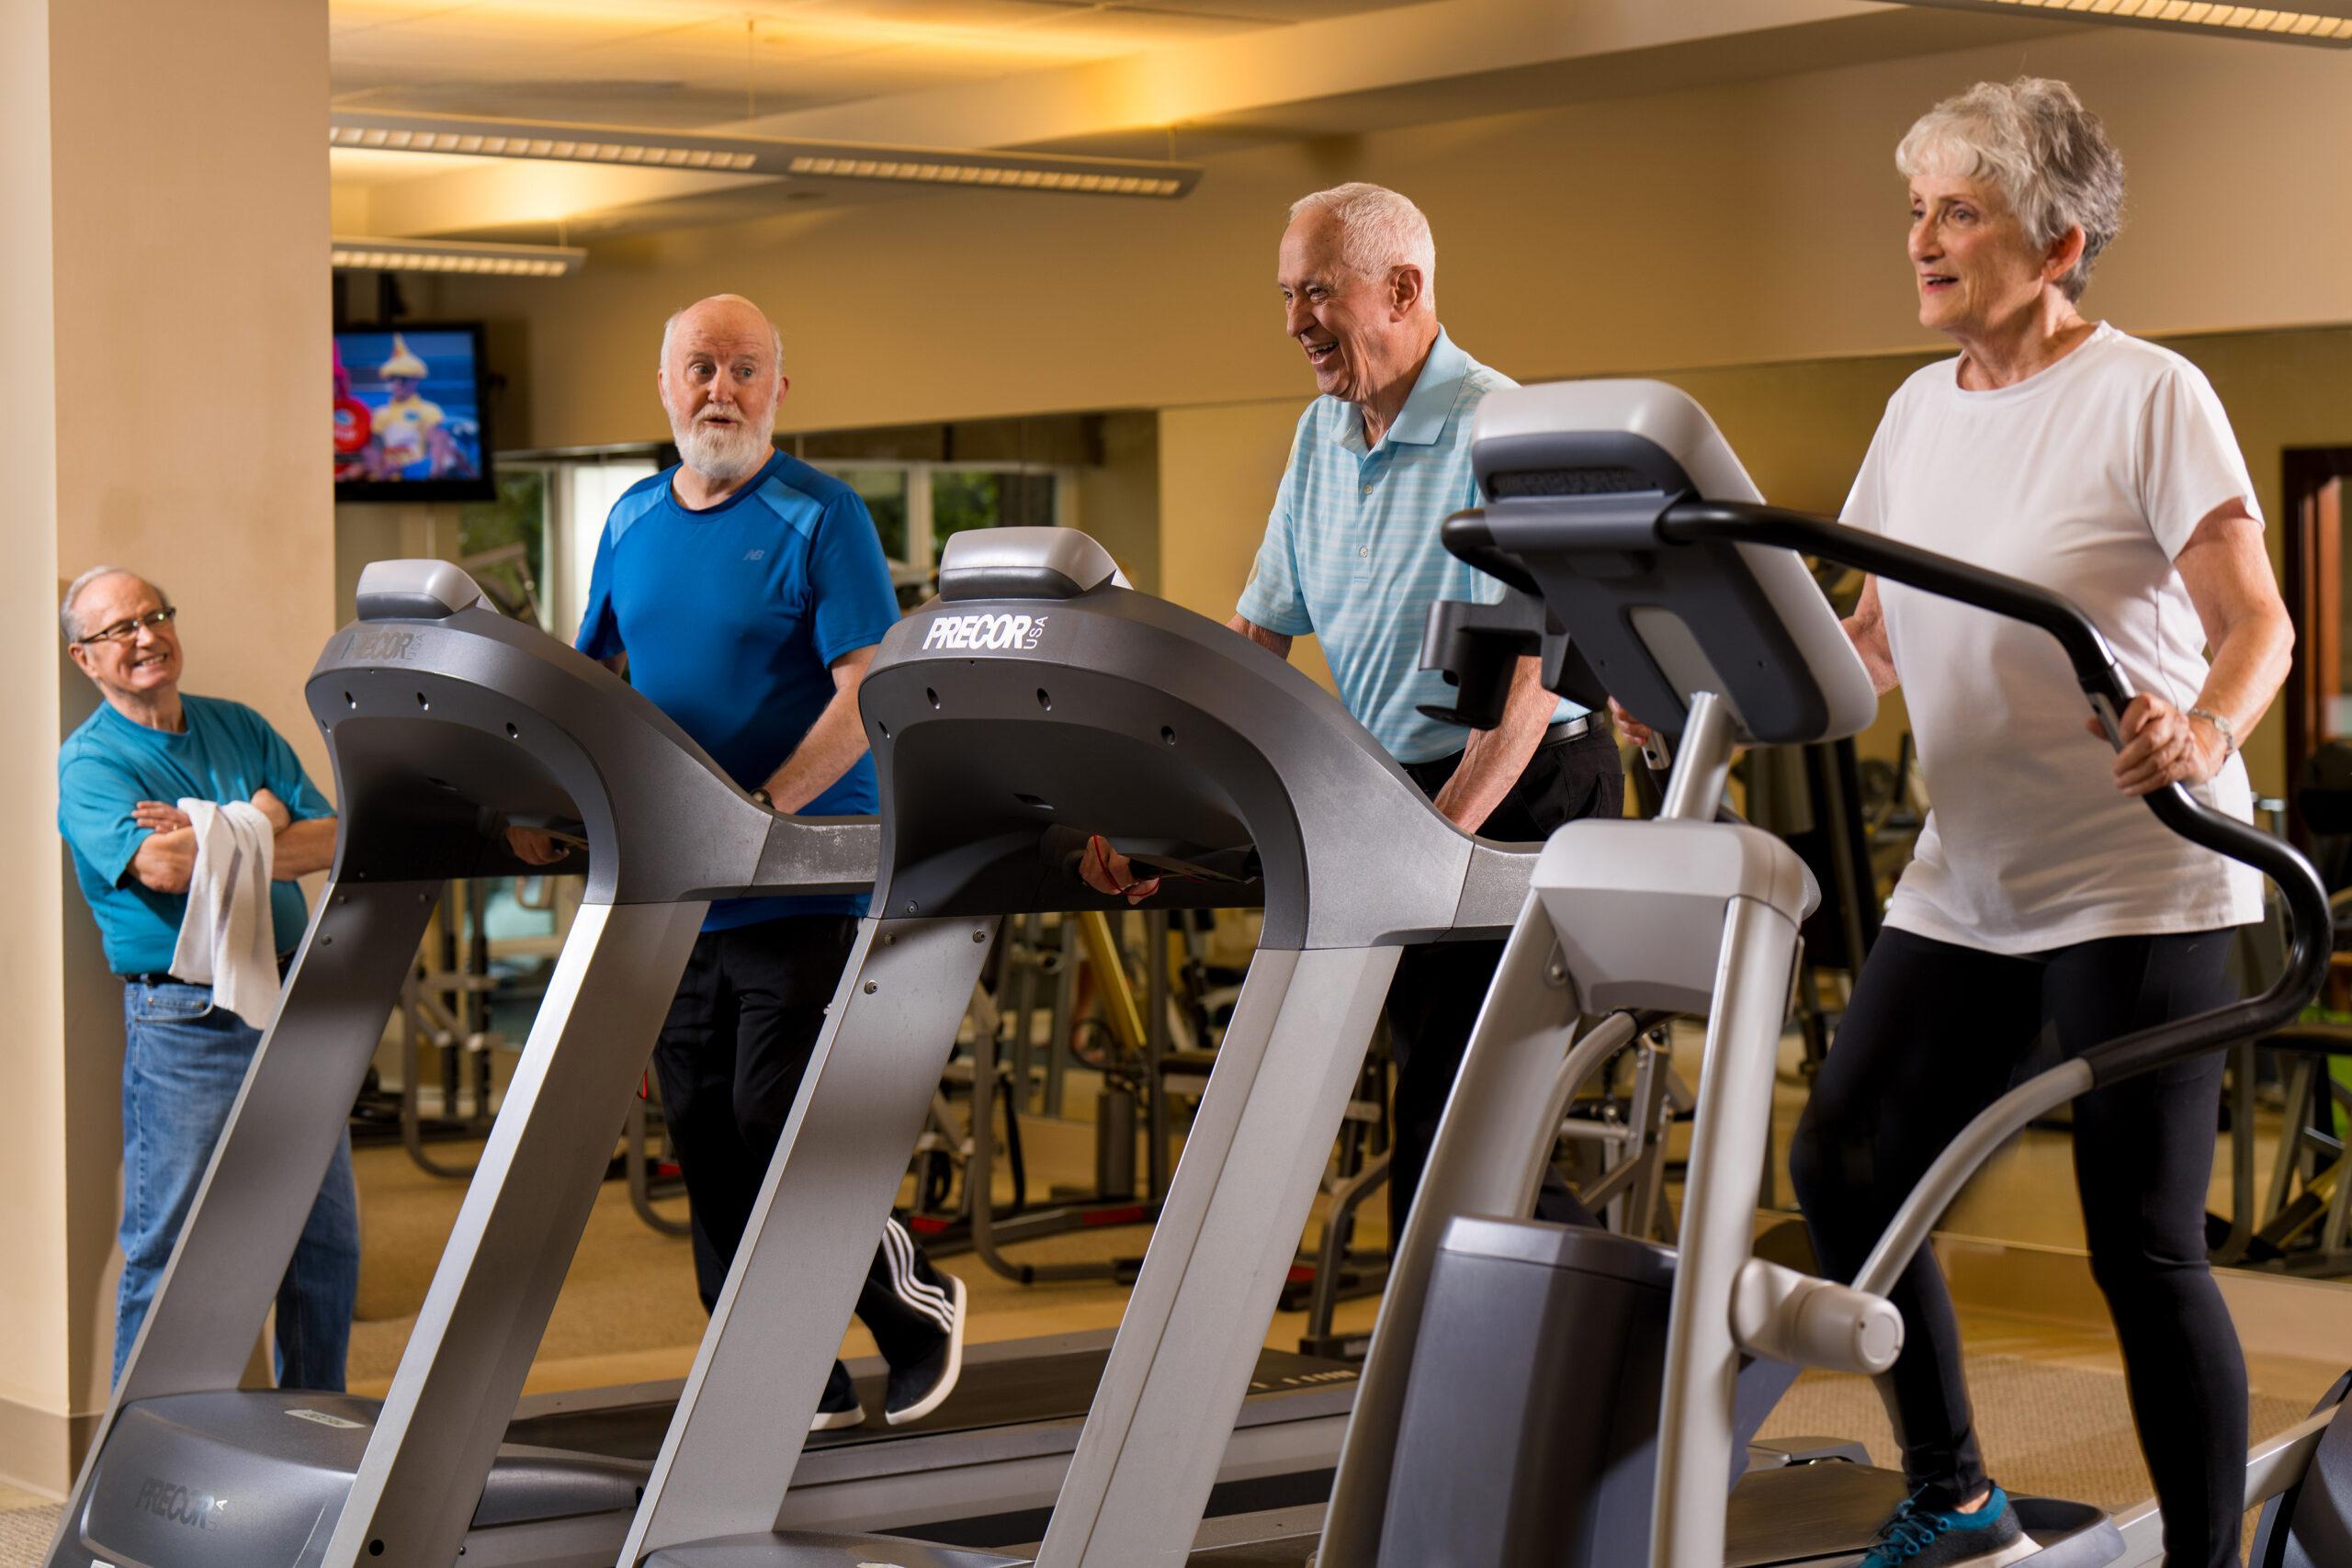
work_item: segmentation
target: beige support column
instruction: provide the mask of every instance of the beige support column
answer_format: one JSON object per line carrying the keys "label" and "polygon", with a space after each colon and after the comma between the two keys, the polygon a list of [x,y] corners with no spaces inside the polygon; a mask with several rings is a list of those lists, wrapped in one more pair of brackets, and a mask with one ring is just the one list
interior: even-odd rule
{"label": "beige support column", "polygon": [[181,606],[189,690],[249,702],[288,736],[323,787],[323,750],[301,704],[300,681],[333,626],[334,540],[327,425],[329,331],[326,6],[298,0],[0,0],[0,468],[6,570],[0,579],[0,886],[8,893],[0,971],[8,1026],[0,1032],[0,1480],[62,1495],[103,1399],[109,1367],[119,1153],[121,1004],[55,831],[54,756],[62,735],[90,710],[90,690],[63,657],[55,614],[62,581],[103,559],[153,576]]}

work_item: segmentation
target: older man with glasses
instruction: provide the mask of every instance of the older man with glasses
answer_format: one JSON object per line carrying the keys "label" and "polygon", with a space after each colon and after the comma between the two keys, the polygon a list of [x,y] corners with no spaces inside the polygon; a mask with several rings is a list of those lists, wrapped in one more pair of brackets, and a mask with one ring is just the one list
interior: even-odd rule
{"label": "older man with glasses", "polygon": [[[183,660],[174,608],[158,588],[122,568],[100,567],[80,575],[64,594],[60,617],[70,655],[104,699],[59,750],[59,820],[79,882],[101,931],[109,966],[123,981],[126,1048],[122,1108],[125,1177],[120,1240],[125,1260],[118,1294],[113,1372],[119,1378],[262,1033],[215,997],[213,987],[172,974],[198,857],[197,830],[179,802],[251,803],[273,829],[270,914],[281,968],[303,935],[308,913],[295,877],[328,867],[335,845],[334,814],[285,739],[255,711],[237,702],[181,693]],[[277,1374],[283,1386],[340,1392],[358,1273],[357,1213],[347,1136],[329,1169],[276,1300]]]}

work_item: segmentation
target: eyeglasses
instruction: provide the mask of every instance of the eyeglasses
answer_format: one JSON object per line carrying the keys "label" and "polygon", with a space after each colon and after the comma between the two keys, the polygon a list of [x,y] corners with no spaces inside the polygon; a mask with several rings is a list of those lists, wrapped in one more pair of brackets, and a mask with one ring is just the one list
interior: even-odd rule
{"label": "eyeglasses", "polygon": [[106,642],[130,643],[142,628],[159,629],[175,620],[176,607],[166,605],[140,615],[125,619],[76,640],[77,644],[85,645]]}

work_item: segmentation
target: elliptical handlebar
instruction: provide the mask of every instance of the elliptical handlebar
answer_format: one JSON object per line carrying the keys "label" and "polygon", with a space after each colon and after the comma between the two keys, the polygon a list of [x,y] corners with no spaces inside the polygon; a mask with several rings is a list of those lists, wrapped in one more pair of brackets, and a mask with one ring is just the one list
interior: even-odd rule
{"label": "elliptical handlebar", "polygon": [[[1680,499],[1669,502],[1657,517],[1657,536],[1665,543],[1727,542],[1768,546],[1814,555],[2037,626],[2057,640],[2095,712],[2119,747],[2118,720],[2133,695],[2103,636],[2074,603],[2046,589],[1856,528],[1768,505]],[[2267,1032],[2297,1017],[2325,978],[2333,945],[2333,919],[2325,889],[2309,862],[2290,844],[2201,804],[2177,783],[2144,796],[2156,818],[2179,837],[2261,872],[2278,888],[2288,908],[2288,956],[2281,973],[2263,993],[2211,1011],[2140,1030],[2085,1051],[2075,1061],[2089,1069],[2093,1087],[2104,1086],[2226,1043]]]}

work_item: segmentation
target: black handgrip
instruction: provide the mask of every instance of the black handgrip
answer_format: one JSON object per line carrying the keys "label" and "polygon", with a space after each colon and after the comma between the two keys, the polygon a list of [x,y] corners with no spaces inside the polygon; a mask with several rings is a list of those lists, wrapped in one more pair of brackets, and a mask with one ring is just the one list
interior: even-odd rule
{"label": "black handgrip", "polygon": [[[1657,533],[1665,542],[1729,541],[1770,546],[1809,554],[2038,626],[2060,643],[2082,689],[2110,730],[2132,697],[2102,635],[2072,602],[2046,589],[1839,524],[1769,506],[1687,501],[1674,503],[1660,518]],[[2102,1086],[2217,1046],[2266,1032],[2298,1017],[2325,979],[2333,946],[2333,919],[2325,889],[2309,862],[2290,844],[2199,803],[2176,784],[2144,796],[2153,814],[2177,836],[2259,871],[2278,887],[2289,914],[2289,952],[2283,972],[2263,994],[2220,1009],[2130,1033],[2085,1051],[2081,1058]]]}
{"label": "black handgrip", "polygon": [[1458,694],[1451,705],[1419,705],[1419,712],[1442,722],[1482,729],[1495,729],[1502,720],[1519,658],[1543,651],[1546,614],[1541,597],[1511,591],[1499,605],[1442,599],[1432,607],[1424,633],[1418,668],[1437,671]]}
{"label": "black handgrip", "polygon": [[1495,546],[1483,509],[1473,508],[1449,516],[1442,525],[1441,540],[1451,554],[1515,589],[1541,597],[1543,592],[1540,582],[1520,559]]}
{"label": "black handgrip", "polygon": [[1441,722],[1489,730],[1500,725],[1515,658],[1528,653],[1540,657],[1542,684],[1595,713],[1602,710],[1610,694],[1546,602],[1539,581],[1518,558],[1495,545],[1484,509],[1471,509],[1449,516],[1442,525],[1442,540],[1450,553],[1510,588],[1503,604],[1488,605],[1441,600],[1427,625],[1419,668],[1442,670],[1464,694],[1450,707],[1421,704],[1418,711]]}

